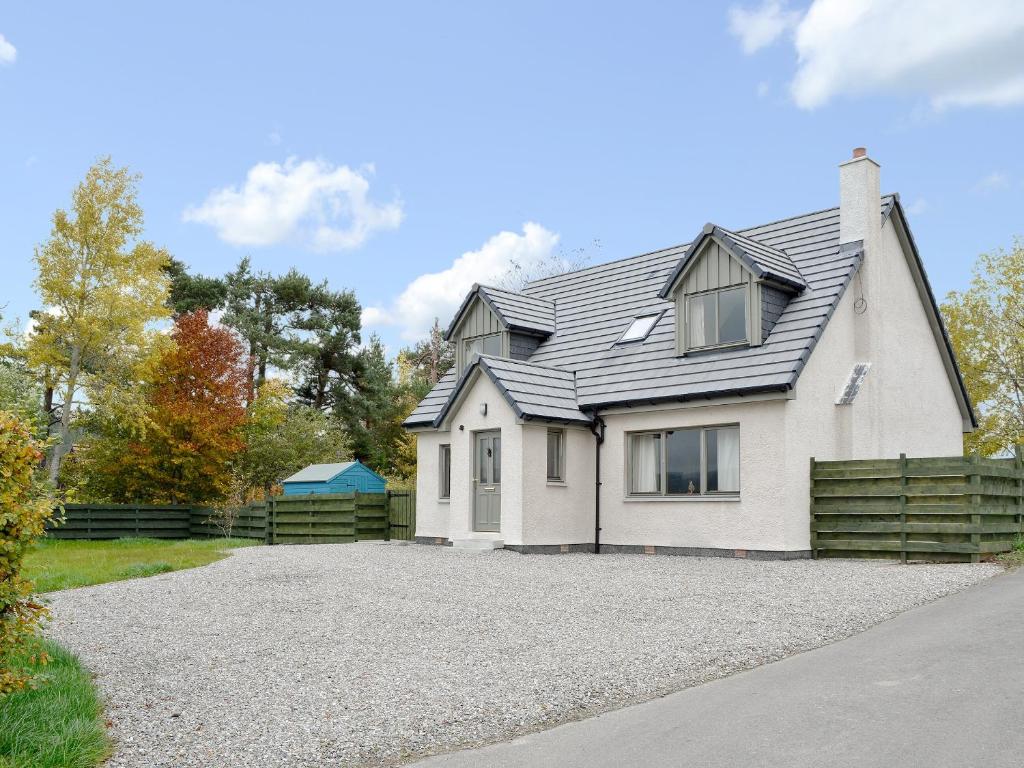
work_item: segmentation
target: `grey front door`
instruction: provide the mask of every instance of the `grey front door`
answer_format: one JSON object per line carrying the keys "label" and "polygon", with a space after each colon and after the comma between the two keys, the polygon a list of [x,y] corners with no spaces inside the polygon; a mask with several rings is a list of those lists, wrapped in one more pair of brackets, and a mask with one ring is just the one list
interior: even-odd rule
{"label": "grey front door", "polygon": [[501,440],[499,432],[476,433],[475,439],[474,506],[474,530],[484,532],[500,532]]}

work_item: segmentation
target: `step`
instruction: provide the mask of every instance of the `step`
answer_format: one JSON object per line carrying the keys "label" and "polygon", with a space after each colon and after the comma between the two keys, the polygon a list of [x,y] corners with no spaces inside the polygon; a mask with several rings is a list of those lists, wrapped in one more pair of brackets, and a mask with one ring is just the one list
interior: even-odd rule
{"label": "step", "polygon": [[473,551],[490,551],[503,548],[504,542],[499,539],[455,539],[452,545],[454,549],[459,549]]}

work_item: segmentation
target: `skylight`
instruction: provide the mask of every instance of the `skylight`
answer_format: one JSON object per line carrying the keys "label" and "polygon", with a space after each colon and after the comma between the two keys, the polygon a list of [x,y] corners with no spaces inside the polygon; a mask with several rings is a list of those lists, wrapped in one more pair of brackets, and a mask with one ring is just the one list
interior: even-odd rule
{"label": "skylight", "polygon": [[619,343],[641,341],[646,338],[661,316],[661,312],[656,314],[648,315],[635,318],[623,335],[619,338]]}

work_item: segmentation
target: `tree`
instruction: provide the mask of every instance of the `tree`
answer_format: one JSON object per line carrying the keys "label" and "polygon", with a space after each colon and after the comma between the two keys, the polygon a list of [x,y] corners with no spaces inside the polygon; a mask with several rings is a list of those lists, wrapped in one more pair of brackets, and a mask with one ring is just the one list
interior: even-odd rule
{"label": "tree", "polygon": [[247,257],[242,259],[235,271],[226,275],[227,301],[223,322],[236,330],[249,345],[249,354],[254,363],[253,386],[258,389],[266,379],[269,367],[287,369],[290,364],[290,357],[297,347],[296,323],[301,317],[301,310],[307,306],[313,286],[309,278],[293,268],[283,276],[275,277],[263,272],[253,273],[250,261]]}
{"label": "tree", "polygon": [[240,341],[230,329],[210,326],[205,309],[177,316],[169,345],[156,363],[146,387],[146,423],[140,426],[124,422],[108,423],[84,453],[82,473],[88,478],[86,491],[92,498],[123,502],[214,504],[232,491],[233,463],[245,446],[243,429],[246,419],[246,403],[249,398],[249,362]]}
{"label": "tree", "polygon": [[381,473],[389,475],[400,475],[404,470],[396,459],[412,437],[402,428],[401,423],[407,412],[408,397],[396,381],[391,363],[387,359],[381,340],[374,333],[368,346],[361,351],[355,382],[356,395],[338,403],[338,415],[350,440],[354,457]]}
{"label": "tree", "polygon": [[1024,240],[1017,240],[1012,250],[980,255],[974,269],[970,286],[966,291],[949,293],[941,308],[966,386],[979,415],[979,429],[965,436],[965,450],[991,455],[1011,451],[1014,445],[1024,441]]}
{"label": "tree", "polygon": [[[560,250],[556,253],[552,253],[532,263],[525,263],[511,258],[507,271],[497,281],[497,287],[516,292],[521,291],[528,283],[545,278],[559,275],[585,268],[589,264],[591,257],[586,248],[580,247],[568,252]],[[600,250],[600,241],[595,239],[591,247],[596,251]]]}
{"label": "tree", "polygon": [[456,360],[454,346],[444,338],[444,334],[436,317],[434,323],[427,338],[416,343],[413,347],[401,350],[399,354],[400,381],[409,383],[419,394],[419,399],[426,395],[451,368]]}
{"label": "tree", "polygon": [[227,285],[223,279],[190,274],[185,263],[171,257],[163,268],[170,281],[168,307],[174,315],[192,312],[202,308],[208,312],[222,308],[227,300]]}
{"label": "tree", "polygon": [[237,474],[243,490],[260,489],[266,497],[285,478],[310,464],[344,461],[351,457],[345,431],[332,415],[308,406],[289,404],[290,389],[281,381],[269,378],[260,389],[250,407],[243,434],[246,445],[237,462]]}
{"label": "tree", "polygon": [[357,364],[357,347],[360,342],[361,308],[352,291],[332,291],[323,283],[311,289],[306,305],[294,324],[303,336],[293,345],[291,367],[300,382],[295,390],[300,402],[317,409],[332,409],[338,401],[353,396]]}
{"label": "tree", "polygon": [[37,273],[35,285],[44,306],[50,309],[48,321],[37,325],[27,344],[28,359],[31,366],[45,370],[60,398],[58,438],[48,457],[49,480],[56,482],[61,461],[73,444],[72,422],[83,391],[109,387],[115,383],[107,374],[124,371],[126,362],[136,358],[146,349],[148,324],[166,316],[167,279],[164,269],[169,257],[165,251],[138,239],[143,229],[143,213],[137,202],[137,177],[124,168],[115,168],[108,156],[95,164],[73,192],[71,212],[60,209],[54,214],[50,239],[35,250]]}
{"label": "tree", "polygon": [[18,362],[0,360],[0,411],[7,411],[18,417],[36,438],[45,440],[47,427],[47,418],[42,408],[43,392],[35,378]]}
{"label": "tree", "polygon": [[[33,584],[21,574],[25,555],[35,541],[43,535],[46,520],[53,515],[55,500],[48,489],[38,482],[36,470],[43,456],[41,443],[34,439],[28,427],[10,412],[0,410],[0,696],[23,688],[28,680],[25,672],[6,665],[27,647],[37,628],[47,614],[46,608],[33,595]],[[46,658],[44,653],[41,659],[45,664]]]}

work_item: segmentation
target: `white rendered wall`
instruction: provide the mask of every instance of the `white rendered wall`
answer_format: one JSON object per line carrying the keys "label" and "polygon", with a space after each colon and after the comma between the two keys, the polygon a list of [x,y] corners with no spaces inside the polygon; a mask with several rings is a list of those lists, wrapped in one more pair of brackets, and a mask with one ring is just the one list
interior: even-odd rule
{"label": "white rendered wall", "polygon": [[[448,418],[448,431],[443,439],[432,444],[422,439],[425,433],[421,433],[418,443],[417,490],[417,536],[443,536],[450,539],[481,538],[498,538],[509,544],[523,544],[522,523],[522,470],[523,462],[522,427],[518,424],[514,413],[486,375],[478,375]],[[499,534],[473,532],[473,439],[476,431],[499,430],[501,434],[501,524]],[[435,500],[437,480],[430,477],[437,475],[437,445],[448,441],[451,445],[451,493],[446,516],[438,513]],[[480,405],[487,402],[487,415],[480,414]],[[420,520],[421,509],[426,518],[425,522]],[[421,499],[424,487],[429,492]],[[443,523],[444,529],[438,532],[439,524]]]}
{"label": "white rendered wall", "polygon": [[[606,439],[602,451],[601,540],[603,544],[622,544],[733,549],[789,550],[798,548],[800,540],[793,536],[786,521],[786,477],[779,469],[785,465],[784,443],[781,439],[788,400],[779,399],[742,403],[659,409],[605,415]],[[626,433],[638,430],[683,428],[733,423],[740,424],[740,494],[738,499],[699,497],[690,500],[670,497],[634,499],[626,498]]]}
{"label": "white rendered wall", "polygon": [[451,442],[451,435],[447,432],[423,431],[417,434],[416,522],[416,536],[431,537],[448,537],[449,521],[450,501],[439,499],[440,470],[439,465],[439,445]]}
{"label": "white rendered wall", "polygon": [[522,427],[523,443],[523,544],[539,545],[593,543],[595,496],[594,464],[595,460],[595,439],[587,427],[549,426],[565,430],[565,483],[548,483],[547,478],[547,456],[546,449],[548,425],[527,423]]}

